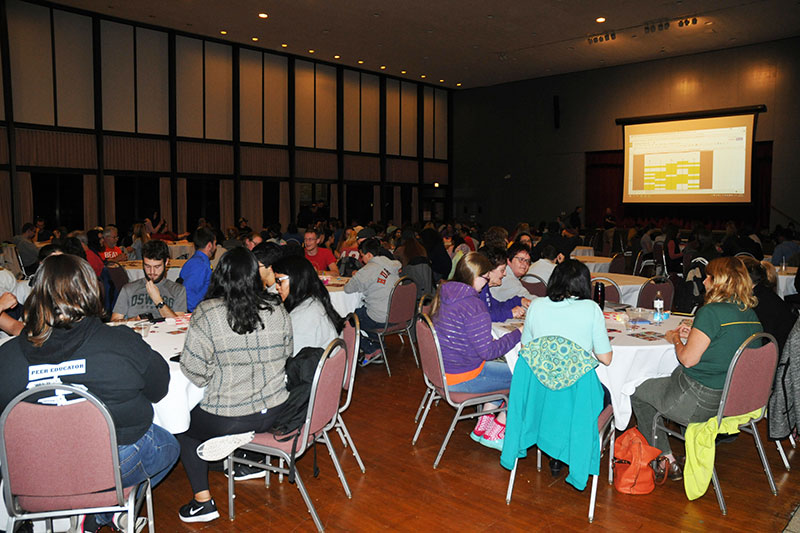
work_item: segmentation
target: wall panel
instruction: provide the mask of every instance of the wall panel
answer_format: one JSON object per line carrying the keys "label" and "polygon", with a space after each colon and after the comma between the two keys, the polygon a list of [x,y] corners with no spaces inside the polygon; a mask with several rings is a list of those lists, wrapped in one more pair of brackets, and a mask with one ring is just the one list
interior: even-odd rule
{"label": "wall panel", "polygon": [[137,27],[136,32],[137,97],[137,108],[138,132],[142,133],[167,135],[169,131],[169,86],[168,63],[168,41],[166,33]]}
{"label": "wall panel", "polygon": [[229,145],[199,143],[195,142],[177,142],[177,171],[183,173],[202,173],[231,175],[233,171],[233,147]]}
{"label": "wall panel", "polygon": [[367,74],[361,74],[361,152],[378,153],[379,149],[380,109],[380,84],[378,76]]}
{"label": "wall panel", "polygon": [[401,139],[401,155],[406,156],[417,156],[417,85],[412,83],[401,82],[401,125],[400,129]]}
{"label": "wall panel", "polygon": [[386,82],[386,153],[390,155],[400,155],[400,85],[398,81],[387,79]]}
{"label": "wall panel", "polygon": [[206,124],[205,137],[209,139],[232,140],[232,50],[231,46],[206,41],[205,46],[205,108]]}
{"label": "wall panel", "polygon": [[153,172],[170,172],[170,152],[168,140],[110,136],[106,135],[104,139],[104,150],[105,168],[116,170],[129,170]]}
{"label": "wall panel", "polygon": [[0,170],[0,240],[4,241],[9,240],[18,232],[14,230],[11,196],[11,183],[9,171]]}
{"label": "wall panel", "polygon": [[287,58],[271,54],[264,54],[264,139],[266,143],[288,145],[288,75]]}
{"label": "wall panel", "polygon": [[337,88],[335,67],[317,64],[316,68],[315,83],[315,147],[325,149],[337,149],[337,107],[336,98]]}
{"label": "wall panel", "polygon": [[344,150],[353,151],[360,151],[360,72],[344,69],[343,74],[343,146]]}
{"label": "wall panel", "polygon": [[418,167],[418,162],[414,160],[388,158],[386,171],[387,173],[387,181],[405,183],[418,183],[419,179],[418,176],[419,172]]}
{"label": "wall panel", "polygon": [[133,26],[103,20],[101,24],[102,89],[103,129],[107,130],[131,132],[135,131],[134,80]]}
{"label": "wall panel", "polygon": [[[167,223],[167,227],[171,227],[172,223],[172,203],[171,198],[172,194],[171,187],[171,181],[169,177],[161,177],[159,180],[159,214]],[[150,216],[151,212],[146,214]]]}
{"label": "wall panel", "polygon": [[262,61],[263,53],[241,48],[240,53],[239,79],[240,89],[240,141],[245,142],[254,142],[261,143],[263,134],[263,99],[262,95],[263,81]]}
{"label": "wall panel", "polygon": [[94,98],[92,32],[92,20],[88,17],[54,9],[53,14],[55,47],[56,51],[57,119],[59,126],[86,128],[94,128]]}
{"label": "wall panel", "polygon": [[423,155],[426,158],[434,158],[434,89],[430,87],[424,87],[423,92],[423,144],[424,148]]}
{"label": "wall panel", "polygon": [[203,45],[201,40],[178,36],[176,40],[176,94],[177,136],[203,138]]}
{"label": "wall panel", "polygon": [[336,154],[330,153],[303,151],[296,151],[296,174],[297,178],[323,179],[326,180],[336,180],[338,175],[338,160]]}
{"label": "wall panel", "polygon": [[376,157],[359,156],[346,154],[343,156],[344,172],[344,179],[356,181],[380,181],[380,159]]}
{"label": "wall panel", "polygon": [[8,21],[10,63],[11,68],[14,117],[14,121],[50,125],[54,125],[52,62],[49,9],[44,7],[15,0],[8,0],[6,4]]}
{"label": "wall panel", "polygon": [[314,94],[315,90],[314,69],[314,64],[310,62],[298,60],[295,64],[295,142],[297,146],[308,147],[314,147],[315,135],[314,131],[315,125],[315,113]]}
{"label": "wall panel", "polygon": [[87,169],[97,167],[96,142],[94,135],[90,134],[72,133],[17,128],[16,133],[16,150],[17,164],[23,166],[37,166]]}
{"label": "wall panel", "polygon": [[435,96],[434,103],[434,136],[435,140],[434,149],[434,157],[438,159],[448,159],[448,92],[441,89],[434,89]]}
{"label": "wall panel", "polygon": [[263,225],[263,185],[262,181],[254,180],[241,180],[241,216],[245,217],[249,222],[250,227],[259,232]]}
{"label": "wall panel", "polygon": [[261,147],[241,146],[241,174],[245,176],[278,177],[288,177],[289,173],[289,159],[287,150],[267,147]]}
{"label": "wall panel", "polygon": [[280,198],[279,211],[279,221],[284,231],[288,230],[288,226],[291,222],[290,199],[290,194],[289,183],[285,181],[281,181],[279,187],[279,194]]}
{"label": "wall panel", "polygon": [[93,174],[85,174],[83,177],[83,192],[84,214],[84,229],[90,229],[100,224],[98,209],[97,194],[97,175]]}

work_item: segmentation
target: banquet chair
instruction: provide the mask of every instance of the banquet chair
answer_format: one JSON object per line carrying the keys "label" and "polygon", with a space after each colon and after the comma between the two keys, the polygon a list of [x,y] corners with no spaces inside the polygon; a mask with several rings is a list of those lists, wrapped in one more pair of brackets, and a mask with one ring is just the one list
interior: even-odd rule
{"label": "banquet chair", "polygon": [[655,267],[655,275],[666,275],[668,274],[666,258],[665,253],[664,243],[659,241],[653,244],[653,259]]}
{"label": "banquet chair", "polygon": [[614,254],[609,264],[609,273],[615,273],[624,274],[626,269],[626,258],[624,252]]}
{"label": "banquet chair", "polygon": [[[608,483],[613,485],[613,466],[615,439],[615,432],[613,412],[613,407],[609,405],[603,409],[598,418],[598,427],[601,457],[603,450],[607,445],[609,450],[608,461]],[[597,486],[599,475],[592,475],[592,486],[590,494],[590,499],[588,517],[589,523],[593,523],[597,490]],[[518,463],[517,459],[510,474],[506,497],[506,504],[510,505],[516,474]],[[537,471],[541,471],[542,467],[542,454],[541,450],[537,448]]]}
{"label": "banquet chair", "polygon": [[411,331],[414,326],[417,290],[416,284],[409,277],[401,277],[395,284],[390,295],[388,303],[387,320],[383,328],[370,331],[377,334],[383,355],[383,359],[389,376],[391,375],[384,339],[387,335],[398,335],[402,338],[404,333],[408,336],[417,367],[419,367],[418,355]]}
{"label": "banquet chair", "polygon": [[[437,468],[456,425],[460,421],[478,417],[483,415],[505,411],[508,400],[508,389],[482,393],[464,393],[450,392],[447,384],[438,337],[434,326],[429,316],[423,315],[418,318],[417,336],[420,347],[420,353],[426,390],[416,414],[415,422],[419,421],[411,444],[415,446],[433,402],[443,399],[456,410],[455,414],[432,467]],[[475,406],[479,409],[483,403],[503,401],[505,406],[490,410],[478,410],[473,413],[462,414],[465,408]],[[421,420],[419,417],[424,405]]]}
{"label": "banquet chair", "polygon": [[[716,418],[718,424],[726,417],[737,416],[761,409],[760,416],[740,426],[740,429],[752,435],[772,494],[777,496],[777,490],[756,425],[764,416],[771,392],[778,359],[777,343],[773,336],[765,333],[753,334],[741,344],[730,363]],[[656,431],[660,429],[669,435],[684,440],[684,435],[680,432],[669,429],[664,423],[659,423],[665,416],[658,412],[653,422],[654,439],[657,439]],[[715,467],[712,472],[712,481],[722,515],[727,515],[727,509]]]}
{"label": "banquet chair", "polygon": [[640,286],[637,298],[637,307],[652,308],[653,302],[659,290],[662,295],[664,303],[664,311],[672,311],[672,306],[673,298],[675,290],[672,281],[668,278],[664,276],[655,276],[650,278]]}
{"label": "banquet chair", "polygon": [[[341,339],[335,339],[328,346],[322,355],[316,369],[312,383],[308,408],[303,426],[289,436],[278,436],[271,433],[258,433],[250,443],[243,445],[239,449],[277,457],[283,461],[280,466],[273,465],[269,462],[261,463],[238,457],[231,453],[226,460],[227,471],[232,473],[235,463],[242,464],[289,476],[289,482],[295,482],[318,530],[323,532],[324,528],[299,473],[295,469],[295,462],[321,437],[325,443],[346,493],[350,496],[350,492],[340,465],[332,447],[328,432],[335,426],[339,413],[341,394],[347,367],[347,348]],[[235,520],[235,499],[234,476],[228,476],[228,492],[229,520]],[[269,475],[264,479],[269,487]],[[316,460],[314,470],[316,475]]]}
{"label": "banquet chair", "polygon": [[538,297],[546,296],[547,292],[547,282],[538,275],[531,273],[527,273],[520,278],[520,281],[524,288],[531,294]]}
{"label": "banquet chair", "polygon": [[611,279],[601,276],[596,276],[592,278],[592,287],[594,290],[594,284],[601,281],[605,287],[605,301],[615,303],[621,303],[621,289],[617,283]]}
{"label": "banquet chair", "polygon": [[640,250],[638,254],[634,263],[633,275],[638,276],[643,276],[645,272],[655,272],[655,263],[653,259],[651,254],[647,254]]}
{"label": "banquet chair", "polygon": [[[131,532],[135,527],[137,510],[146,498],[148,517],[148,531],[154,531],[154,519],[151,489],[149,479],[131,487],[123,487],[120,469],[115,425],[108,409],[96,396],[76,386],[65,384],[41,385],[21,393],[11,400],[0,418],[0,467],[2,471],[3,493],[9,517],[6,531],[14,531],[16,522],[24,520],[46,520],[47,531],[52,533],[52,519],[103,512],[126,512]],[[55,395],[41,399],[48,404],[29,401],[49,391]],[[79,397],[67,401],[65,393]]]}

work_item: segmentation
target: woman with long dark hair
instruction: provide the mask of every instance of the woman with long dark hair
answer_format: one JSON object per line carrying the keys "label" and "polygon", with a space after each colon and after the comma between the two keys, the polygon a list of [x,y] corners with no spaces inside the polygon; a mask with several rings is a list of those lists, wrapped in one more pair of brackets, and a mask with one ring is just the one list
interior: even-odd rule
{"label": "woman with long dark hair", "polygon": [[285,385],[284,363],[293,353],[292,331],[289,317],[278,297],[265,291],[260,277],[258,263],[252,253],[242,246],[223,255],[213,273],[205,299],[194,309],[180,361],[182,371],[190,381],[199,387],[205,387],[204,398],[191,412],[190,429],[177,437],[181,447],[181,458],[194,494],[193,499],[179,510],[180,519],[185,522],[206,522],[216,519],[219,515],[208,486],[208,464],[197,456],[196,449],[200,443],[213,437],[254,431],[266,432],[281,413],[288,394]]}
{"label": "woman with long dark hair", "polygon": [[332,306],[327,289],[320,280],[313,266],[305,257],[289,256],[277,261],[272,265],[279,294],[291,318],[294,340],[294,356],[304,347],[325,347],[340,334],[344,325],[344,320]]}

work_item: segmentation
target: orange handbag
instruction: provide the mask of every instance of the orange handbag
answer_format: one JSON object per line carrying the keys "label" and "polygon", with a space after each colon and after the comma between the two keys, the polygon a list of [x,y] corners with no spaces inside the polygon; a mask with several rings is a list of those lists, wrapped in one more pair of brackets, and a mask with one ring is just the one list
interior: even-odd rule
{"label": "orange handbag", "polygon": [[616,440],[614,454],[614,486],[618,492],[626,494],[649,494],[655,489],[655,473],[649,464],[661,454],[660,450],[649,445],[641,433],[635,427],[627,430]]}

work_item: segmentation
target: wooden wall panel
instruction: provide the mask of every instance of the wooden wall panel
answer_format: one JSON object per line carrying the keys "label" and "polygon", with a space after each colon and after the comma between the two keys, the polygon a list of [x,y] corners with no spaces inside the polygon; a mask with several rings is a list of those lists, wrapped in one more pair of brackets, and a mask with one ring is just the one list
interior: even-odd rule
{"label": "wooden wall panel", "polygon": [[314,147],[315,137],[314,133],[315,121],[314,115],[315,111],[314,98],[315,83],[314,80],[314,64],[307,61],[296,60],[295,65],[295,142],[297,146],[306,147]]}
{"label": "wooden wall panel", "polygon": [[413,157],[417,155],[417,85],[413,83],[401,82],[401,124],[400,128],[401,142],[401,155]]}
{"label": "wooden wall panel", "polygon": [[390,155],[400,155],[400,85],[399,81],[387,79],[386,82],[386,153]]}
{"label": "wooden wall panel", "polygon": [[103,124],[104,130],[131,132],[135,131],[135,119],[133,26],[126,24],[121,24],[103,20],[101,24],[101,33]]}
{"label": "wooden wall panel", "polygon": [[336,154],[316,152],[296,151],[296,177],[301,178],[336,180],[338,177],[338,164]]}
{"label": "wooden wall panel", "polygon": [[344,179],[355,181],[374,181],[376,182],[380,180],[380,159],[376,157],[349,155],[343,155],[344,171]]}
{"label": "wooden wall panel", "polygon": [[434,157],[438,159],[448,159],[448,95],[447,91],[440,89],[435,89],[434,110],[434,136],[435,140],[434,151]]}
{"label": "wooden wall panel", "polygon": [[261,143],[263,136],[263,100],[262,93],[263,85],[262,52],[245,49],[240,49],[239,75],[240,93],[240,141],[245,142],[254,142]]}
{"label": "wooden wall panel", "polygon": [[5,126],[0,126],[0,164],[8,164],[8,158],[9,154],[8,149],[8,145],[7,130]]}
{"label": "wooden wall panel", "polygon": [[105,165],[106,169],[121,170],[150,171],[170,172],[170,155],[169,144],[168,140],[108,136],[104,136],[104,151]]}
{"label": "wooden wall panel", "polygon": [[243,146],[241,149],[241,172],[243,176],[288,177],[289,173],[289,159],[288,150],[265,147],[255,147]]}
{"label": "wooden wall panel", "polygon": [[[220,205],[220,216],[219,227],[223,229],[235,225],[234,214],[234,185],[233,180],[228,179],[224,179],[219,182]],[[223,243],[217,243],[221,246]]]}
{"label": "wooden wall panel", "polygon": [[361,151],[369,153],[379,153],[380,107],[380,85],[378,76],[366,74],[361,74]]}
{"label": "wooden wall panel", "polygon": [[377,221],[382,219],[381,208],[381,194],[380,189],[382,188],[378,185],[373,186],[373,221]]}
{"label": "wooden wall panel", "polygon": [[21,232],[21,227],[25,222],[34,222],[33,201],[33,194],[32,189],[31,176],[29,172],[16,171],[16,178],[12,178],[14,194],[15,216],[15,224],[14,228],[15,234]]}
{"label": "wooden wall panel", "polygon": [[13,216],[11,197],[11,183],[10,176],[8,171],[0,170],[0,241],[10,240],[16,233],[14,229]]}
{"label": "wooden wall panel", "polygon": [[419,180],[418,175],[419,173],[417,161],[411,160],[388,158],[387,161],[387,181],[402,183],[418,183]]}
{"label": "wooden wall panel", "polygon": [[201,40],[178,36],[176,40],[176,98],[177,132],[178,136],[203,138],[203,44]]}
{"label": "wooden wall panel", "polygon": [[229,145],[209,144],[186,142],[177,142],[177,162],[178,172],[185,173],[206,173],[231,175],[233,172],[233,147]]}
{"label": "wooden wall panel", "polygon": [[337,149],[337,108],[336,95],[337,91],[336,68],[330,66],[317,64],[315,78],[315,147],[325,149]]}
{"label": "wooden wall panel", "polygon": [[256,180],[241,180],[241,215],[248,219],[250,227],[259,232],[263,226],[263,182]]}
{"label": "wooden wall panel", "polygon": [[423,179],[424,183],[431,183],[438,182],[444,185],[448,183],[448,163],[425,161],[423,164]]}
{"label": "wooden wall panel", "polygon": [[96,144],[94,135],[86,134],[23,129],[16,129],[16,146],[17,164],[23,166],[63,167],[68,168],[97,168]]}
{"label": "wooden wall panel", "polygon": [[426,86],[423,90],[423,106],[424,110],[423,115],[423,144],[424,148],[423,155],[426,158],[434,158],[434,89]]}
{"label": "wooden wall panel", "polygon": [[215,43],[206,41],[205,46],[205,108],[206,124],[205,137],[209,139],[232,140],[232,48],[228,45]]}
{"label": "wooden wall panel", "polygon": [[353,151],[358,151],[361,149],[360,144],[360,98],[360,72],[345,69],[343,72],[343,146],[344,150]]}
{"label": "wooden wall panel", "polygon": [[8,21],[10,64],[11,69],[14,117],[17,122],[54,125],[52,62],[50,23],[49,8],[20,1],[8,1],[6,5]]}
{"label": "wooden wall panel", "polygon": [[143,133],[165,135],[169,133],[169,118],[168,42],[166,33],[142,28],[136,28],[137,99],[137,110],[138,132]]}
{"label": "wooden wall panel", "polygon": [[94,128],[94,95],[93,72],[92,21],[90,17],[70,13],[55,9],[53,12],[57,93],[57,121],[59,126],[87,128]]}
{"label": "wooden wall panel", "polygon": [[284,145],[288,145],[288,75],[287,58],[271,54],[264,54],[264,139],[266,143]]}

